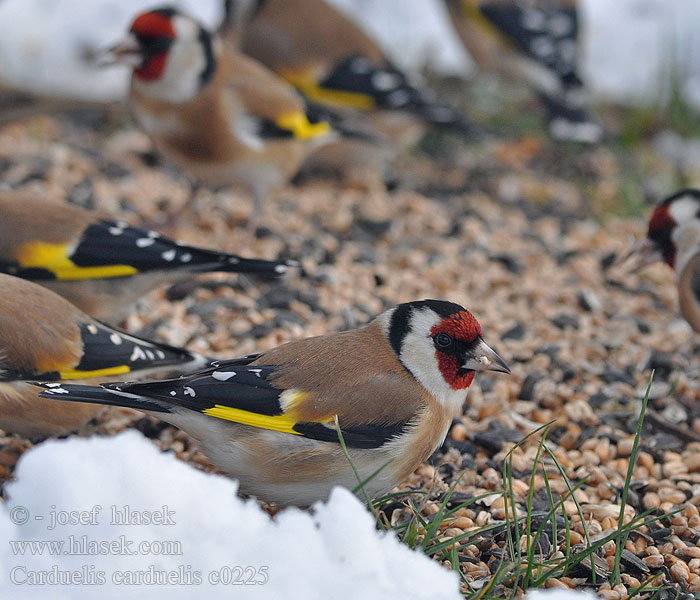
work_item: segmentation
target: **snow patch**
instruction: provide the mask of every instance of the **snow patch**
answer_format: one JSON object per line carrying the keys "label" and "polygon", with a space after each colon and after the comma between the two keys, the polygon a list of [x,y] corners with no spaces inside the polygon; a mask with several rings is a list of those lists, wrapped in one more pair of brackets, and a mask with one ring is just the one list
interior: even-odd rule
{"label": "snow patch", "polygon": [[[111,438],[72,439],[46,442],[24,454],[18,463],[16,479],[6,486],[6,501],[0,507],[0,598],[35,599],[50,590],[51,599],[138,598],[173,600],[184,598],[282,598],[304,600],[359,597],[370,599],[460,599],[457,577],[425,556],[399,543],[395,536],[377,533],[371,516],[357,498],[345,489],[335,488],[327,504],[316,504],[313,514],[292,507],[281,511],[272,519],[252,500],[238,499],[236,481],[198,471],[159,449],[132,430]],[[29,580],[38,577],[76,577],[74,585],[30,585]],[[61,550],[53,556],[46,542],[63,542]],[[146,585],[167,576],[171,583]],[[143,585],[129,585],[134,578],[142,580]],[[38,555],[36,542],[45,549]],[[108,553],[94,555],[101,548]]]}

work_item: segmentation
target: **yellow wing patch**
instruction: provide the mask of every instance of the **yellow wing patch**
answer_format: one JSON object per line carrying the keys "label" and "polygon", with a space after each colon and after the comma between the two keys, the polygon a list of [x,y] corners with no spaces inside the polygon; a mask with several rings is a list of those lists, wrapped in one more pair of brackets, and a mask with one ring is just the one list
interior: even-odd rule
{"label": "yellow wing patch", "polygon": [[272,430],[299,435],[299,433],[293,430],[293,426],[297,423],[296,419],[284,414],[275,416],[265,415],[221,405],[215,405],[214,407],[205,409],[201,412],[210,416],[260,428]]}
{"label": "yellow wing patch", "polygon": [[[202,410],[203,413],[214,417],[260,428],[298,435],[302,435],[292,428],[300,421],[294,414],[294,404],[304,401],[305,393],[287,389],[281,396],[281,404],[285,413],[277,415],[263,415],[258,413],[217,404],[213,407]],[[334,418],[330,418],[318,422],[331,422]]]}
{"label": "yellow wing patch", "polygon": [[461,0],[460,5],[463,17],[469,21],[474,23],[488,34],[499,39],[501,43],[505,44],[509,47],[515,48],[516,46],[512,39],[511,39],[482,13],[479,8],[478,3],[473,0]]}
{"label": "yellow wing patch", "polygon": [[126,365],[93,370],[84,370],[70,369],[63,371],[59,371],[60,379],[79,379],[103,377],[127,373],[131,371],[130,367]]}
{"label": "yellow wing patch", "polygon": [[375,100],[369,95],[357,92],[327,89],[322,87],[312,78],[303,74],[289,71],[282,71],[281,74],[283,78],[300,91],[307,97],[312,100],[324,104],[330,104],[342,107],[347,107],[362,110],[369,110],[375,106]]}
{"label": "yellow wing patch", "polygon": [[54,244],[36,241],[26,243],[20,246],[16,254],[16,258],[20,266],[24,268],[40,268],[52,272],[60,280],[66,280],[115,277],[129,275],[137,273],[137,269],[129,265],[110,265],[82,267],[74,264],[69,257],[72,248],[68,245],[62,244]]}
{"label": "yellow wing patch", "polygon": [[292,132],[295,138],[302,140],[308,140],[328,134],[331,130],[330,125],[326,122],[311,123],[303,112],[295,112],[281,115],[276,121],[276,125],[281,128]]}

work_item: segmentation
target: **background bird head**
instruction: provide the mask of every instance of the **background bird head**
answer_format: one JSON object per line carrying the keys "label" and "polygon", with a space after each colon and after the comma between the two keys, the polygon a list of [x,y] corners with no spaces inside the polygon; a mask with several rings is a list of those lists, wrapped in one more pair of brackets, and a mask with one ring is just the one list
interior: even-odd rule
{"label": "background bird head", "polygon": [[663,260],[680,274],[689,259],[700,251],[700,191],[693,189],[684,189],[670,196],[657,205],[649,221],[647,235],[633,252],[637,260],[637,269],[657,261]]}
{"label": "background bird head", "polygon": [[137,15],[131,26],[127,37],[108,51],[113,62],[127,64],[133,68],[133,83],[142,92],[159,99],[175,103],[190,101],[211,78],[216,66],[213,38],[209,32],[194,19],[168,6]]}

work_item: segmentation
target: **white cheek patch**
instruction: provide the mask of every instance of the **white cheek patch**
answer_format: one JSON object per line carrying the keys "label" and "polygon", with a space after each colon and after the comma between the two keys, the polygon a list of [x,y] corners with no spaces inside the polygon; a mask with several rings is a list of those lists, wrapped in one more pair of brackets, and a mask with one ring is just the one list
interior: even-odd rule
{"label": "white cheek patch", "polygon": [[696,255],[700,249],[700,219],[692,217],[683,222],[674,229],[671,238],[677,249],[677,254],[674,267],[678,276],[682,273],[689,260]]}
{"label": "white cheek patch", "polygon": [[162,76],[158,79],[147,81],[134,77],[134,87],[140,92],[153,98],[177,104],[189,102],[196,97],[200,90],[200,77],[206,66],[206,59],[202,45],[199,39],[199,28],[196,23],[188,19],[175,17],[173,22],[176,38],[169,50]]}
{"label": "white cheek patch", "polygon": [[677,223],[681,226],[690,221],[698,218],[698,213],[700,210],[700,202],[695,198],[689,196],[683,196],[673,201],[669,208],[669,214],[673,219]]}
{"label": "white cheek patch", "polygon": [[410,329],[403,341],[400,358],[403,363],[411,372],[423,387],[442,404],[456,411],[460,409],[466,397],[466,389],[454,390],[445,380],[440,370],[433,341],[430,335],[431,329],[441,321],[440,317],[430,309],[413,310],[410,320]]}

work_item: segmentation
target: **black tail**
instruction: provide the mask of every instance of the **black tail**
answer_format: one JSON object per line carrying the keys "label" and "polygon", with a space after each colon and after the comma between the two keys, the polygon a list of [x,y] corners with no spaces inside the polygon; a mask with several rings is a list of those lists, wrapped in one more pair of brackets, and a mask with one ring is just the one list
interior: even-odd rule
{"label": "black tail", "polygon": [[299,267],[299,262],[292,260],[285,260],[273,261],[262,259],[249,259],[230,254],[215,252],[192,247],[182,246],[199,259],[196,263],[191,265],[190,270],[194,272],[231,272],[253,274],[276,277],[286,273],[289,268]]}
{"label": "black tail", "polygon": [[332,130],[340,134],[345,138],[354,139],[377,144],[382,143],[383,140],[375,134],[354,124],[346,117],[331,109],[316,102],[312,101],[300,92],[304,99],[306,105],[305,110],[308,120],[313,123],[322,122],[326,122],[331,126]]}
{"label": "black tail", "polygon": [[320,88],[354,93],[369,98],[376,107],[391,110],[403,110],[414,113],[429,124],[456,132],[469,137],[480,134],[480,129],[469,121],[467,117],[454,108],[438,101],[430,90],[418,88],[409,81],[405,74],[391,64],[378,65],[363,56],[355,55],[339,63],[330,75],[319,83]]}
{"label": "black tail", "polygon": [[223,252],[188,245],[161,235],[157,232],[130,226],[123,222],[108,220],[100,220],[89,225],[85,230],[78,246],[70,257],[72,262],[79,266],[129,265],[138,272],[179,270],[198,272],[214,271],[252,273],[274,276],[282,275],[290,267],[297,266],[297,262],[286,260],[274,261],[244,258]]}
{"label": "black tail", "polygon": [[111,389],[101,386],[91,386],[74,384],[33,382],[29,382],[45,390],[38,395],[43,398],[49,398],[58,400],[100,404],[104,405],[126,407],[139,410],[165,413],[171,412],[167,405],[156,400],[132,394],[119,391],[119,383],[108,384]]}
{"label": "black tail", "polygon": [[599,144],[605,139],[605,131],[597,119],[588,112],[585,107],[567,105],[567,103],[556,98],[551,98],[544,94],[539,95],[547,111],[547,117],[550,133],[555,139],[586,144]]}

